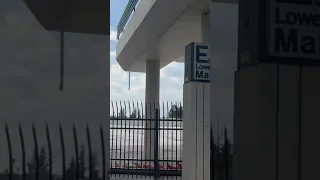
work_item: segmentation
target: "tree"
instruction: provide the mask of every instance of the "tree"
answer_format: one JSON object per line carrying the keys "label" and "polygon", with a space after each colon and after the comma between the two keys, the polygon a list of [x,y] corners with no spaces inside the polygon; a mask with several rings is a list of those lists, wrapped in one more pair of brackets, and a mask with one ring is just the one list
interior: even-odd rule
{"label": "tree", "polygon": [[16,172],[17,170],[17,174],[20,174],[20,169],[21,171],[20,167],[17,167]]}
{"label": "tree", "polygon": [[9,172],[8,168],[5,168],[4,170],[4,174],[7,175],[9,174]]}
{"label": "tree", "polygon": [[80,155],[79,162],[79,178],[85,178],[86,169],[85,154],[85,146],[83,145],[81,145]]}
{"label": "tree", "polygon": [[76,175],[76,162],[74,157],[72,157],[69,162],[68,166],[66,170],[66,178],[67,180],[71,179],[69,180],[75,179]]}
{"label": "tree", "polygon": [[[86,170],[85,153],[85,146],[82,144],[80,148],[79,163],[79,178],[81,179],[85,179]],[[67,180],[71,179],[71,180],[75,178],[76,176],[76,167],[77,161],[76,163],[75,157],[72,157],[69,162],[66,171],[66,178]]]}
{"label": "tree", "polygon": [[91,168],[89,164],[89,169],[92,170],[92,179],[95,180],[99,180],[99,171],[98,169],[99,165],[98,154],[95,152],[93,152],[91,156],[92,160],[91,158],[92,162],[92,166]]}
{"label": "tree", "polygon": [[14,174],[14,170],[15,168],[14,169],[16,161],[13,157],[12,161],[13,171]]}
{"label": "tree", "polygon": [[169,118],[182,118],[183,116],[183,108],[182,106],[178,107],[177,105],[172,105],[170,111],[168,113]]}
{"label": "tree", "polygon": [[[232,174],[233,154],[232,150],[233,146],[228,137],[228,135],[227,128],[224,129],[224,136],[221,136],[216,137],[216,141],[214,141],[215,137],[213,136],[213,132],[212,128],[210,128],[211,140],[210,144],[211,154],[211,163],[214,164],[214,168],[212,168],[212,172],[210,173],[214,174],[215,178],[218,179],[231,179]],[[222,137],[224,139],[222,144],[220,144],[219,138],[221,138]]]}
{"label": "tree", "polygon": [[129,117],[130,119],[134,119],[138,118],[138,113],[136,109],[134,109],[130,115]]}
{"label": "tree", "polygon": [[[39,176],[41,180],[45,180],[48,179],[49,175],[48,164],[48,160],[46,152],[44,147],[41,147],[40,152],[38,157],[39,167],[38,166],[39,172]],[[36,168],[37,170],[36,161],[36,151],[34,150],[33,156],[31,160],[29,161],[27,165],[28,167],[28,175],[29,179],[34,179],[36,175]]]}
{"label": "tree", "polygon": [[127,115],[125,109],[121,109],[118,114],[118,118],[123,119],[127,117]]}

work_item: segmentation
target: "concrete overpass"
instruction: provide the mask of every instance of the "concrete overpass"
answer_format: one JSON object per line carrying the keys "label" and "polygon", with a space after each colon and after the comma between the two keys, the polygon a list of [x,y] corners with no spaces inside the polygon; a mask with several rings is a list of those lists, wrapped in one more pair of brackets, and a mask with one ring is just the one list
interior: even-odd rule
{"label": "concrete overpass", "polygon": [[[129,3],[119,24],[118,31],[119,38],[116,49],[116,59],[120,66],[126,71],[146,73],[146,83],[145,102],[159,103],[160,69],[172,62],[185,62],[185,46],[192,42],[207,43],[214,46],[220,46],[227,47],[221,51],[221,48],[215,50],[217,60],[215,62],[219,69],[224,69],[215,80],[221,82],[224,77],[229,76],[234,73],[237,62],[236,60],[237,40],[237,0],[222,0],[214,2],[210,0],[177,0],[173,1],[165,0],[142,0],[135,6],[136,0],[131,0]],[[183,179],[208,179],[210,176],[210,128],[205,131],[205,124],[210,123],[210,107],[207,106],[205,115],[201,117],[203,121],[195,126],[190,122],[185,122],[188,117],[184,119],[184,131],[191,135],[185,136],[184,145],[183,172]],[[211,98],[215,98],[213,106],[219,106],[219,101],[226,101],[223,112],[219,112],[221,117],[221,127],[216,126],[215,132],[223,132],[224,127],[232,128],[232,123],[229,119],[233,112],[233,78],[223,85],[217,83],[214,87],[219,89],[219,93],[214,94]],[[148,160],[153,158],[153,135],[149,133],[145,133],[145,156]],[[221,40],[212,44],[212,38],[230,36],[233,41],[222,42]],[[201,93],[202,100],[198,99],[197,102],[204,101],[210,104],[210,98]],[[224,21],[233,21],[230,28]],[[198,127],[201,129],[193,131],[191,126]],[[205,89],[209,92],[210,84],[207,84]],[[232,137],[232,130],[229,130],[229,137]],[[189,97],[198,96],[195,94],[190,94]],[[147,127],[154,126],[151,124],[146,124]],[[132,12],[130,20],[126,21]],[[146,116],[152,116],[151,112]],[[183,111],[187,113],[185,107]],[[193,139],[196,135],[198,139]],[[199,116],[192,120],[195,121]],[[199,145],[198,149],[194,148]],[[195,84],[193,87],[199,86]]]}
{"label": "concrete overpass", "polygon": [[[126,27],[118,41],[116,50],[117,56],[117,60],[120,65],[125,71],[140,72],[146,72],[146,62],[152,60],[160,60],[160,69],[173,61],[180,62],[184,62],[184,46],[192,42],[200,42],[202,34],[209,30],[209,18],[205,19],[202,19],[204,13],[209,13],[211,0],[178,0],[170,2],[170,9],[167,1],[149,0],[141,0]],[[236,0],[221,0],[221,2],[232,3],[236,3]]]}
{"label": "concrete overpass", "polygon": [[[124,26],[123,22],[119,23],[124,27],[118,29],[118,35],[121,34],[116,47],[116,59],[119,64],[125,71],[138,72],[145,72],[147,77],[146,86],[146,97],[145,101],[152,102],[159,102],[159,81],[160,74],[159,70],[174,61],[179,62],[184,62],[185,46],[191,42],[209,42],[210,20],[210,6],[211,0],[178,0],[172,1],[168,4],[167,0],[162,1],[158,0],[141,0],[138,4],[136,8],[132,7],[126,13],[130,13],[135,10],[130,20]],[[230,3],[237,3],[237,0],[220,0],[215,2]],[[135,0],[130,0],[129,5]]]}

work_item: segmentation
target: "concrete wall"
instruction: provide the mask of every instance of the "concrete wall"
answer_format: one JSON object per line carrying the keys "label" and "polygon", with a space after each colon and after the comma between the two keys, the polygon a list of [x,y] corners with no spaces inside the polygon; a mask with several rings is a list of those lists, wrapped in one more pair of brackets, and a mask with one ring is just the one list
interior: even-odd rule
{"label": "concrete wall", "polygon": [[90,124],[93,151],[98,153],[101,172],[101,154],[100,141],[96,140],[99,136],[99,127],[101,123],[105,130],[106,153],[108,152],[109,136],[109,78],[109,36],[100,36],[65,33],[65,90],[60,93],[59,88],[60,34],[57,32],[48,32],[43,29],[21,0],[2,0],[0,4],[0,104],[1,143],[3,146],[0,150],[0,172],[8,167],[8,153],[3,122],[8,122],[12,142],[13,156],[15,160],[14,169],[16,173],[18,166],[21,170],[22,157],[17,123],[21,122],[25,140],[27,161],[31,159],[34,147],[31,128],[34,121],[37,132],[39,147],[44,146],[48,153],[45,132],[45,121],[49,125],[51,133],[53,153],[53,173],[61,173],[61,155],[58,125],[60,120],[64,131],[67,164],[75,154],[72,132],[72,123],[76,122],[79,145],[84,144],[88,152],[85,130],[86,123]]}

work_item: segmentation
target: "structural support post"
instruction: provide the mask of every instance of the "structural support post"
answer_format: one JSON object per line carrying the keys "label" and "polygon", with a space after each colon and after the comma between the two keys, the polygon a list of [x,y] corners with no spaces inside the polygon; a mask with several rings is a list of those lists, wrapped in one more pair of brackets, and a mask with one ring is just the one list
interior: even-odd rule
{"label": "structural support post", "polygon": [[[235,122],[234,129],[235,136],[234,153],[234,180],[252,179],[267,180],[296,180],[319,179],[318,167],[314,163],[320,161],[320,147],[314,138],[320,135],[319,127],[320,83],[319,42],[318,27],[298,24],[293,27],[280,23],[275,17],[293,12],[314,14],[318,12],[319,6],[313,1],[287,1],[273,0],[255,1],[239,0],[239,50],[238,69],[235,75]],[[285,48],[284,42],[291,39],[298,39],[297,47]],[[281,40],[280,31],[290,34],[290,38]],[[305,39],[310,40],[305,43]]]}
{"label": "structural support post", "polygon": [[[206,180],[210,179],[210,85],[209,70],[205,70],[197,69],[194,64],[198,64],[197,59],[201,59],[202,62],[207,61],[207,63],[199,63],[203,66],[210,67],[210,63],[206,60],[210,59],[209,46],[208,46],[210,31],[210,12],[204,12],[202,16],[201,25],[202,42],[199,44],[190,45],[186,46],[185,65],[185,77],[187,77],[183,86],[184,93],[183,96],[184,118],[184,135],[182,168],[183,166],[182,175],[182,180]],[[202,48],[201,53],[197,53],[196,48]],[[204,76],[198,77],[194,73],[197,72]],[[191,55],[200,56],[195,58]],[[205,73],[208,73],[208,77],[206,77]]]}
{"label": "structural support post", "polygon": [[184,125],[183,129],[184,133],[183,151],[182,168],[183,166],[182,175],[182,180],[206,180],[210,179],[210,112],[210,83],[196,82],[188,82],[183,85],[184,91],[183,99],[184,115],[183,123]]}
{"label": "structural support post", "polygon": [[259,66],[254,66],[239,70],[236,74],[235,95],[235,155],[234,174],[235,180],[246,179],[258,179],[263,180],[272,179],[285,180],[289,179],[293,180],[306,179],[319,176],[316,169],[318,168],[311,163],[320,160],[319,150],[320,146],[314,143],[313,138],[320,135],[318,128],[320,124],[316,119],[320,118],[319,112],[320,96],[319,97],[320,87],[318,81],[320,77],[320,67],[288,65],[284,64],[259,64]]}
{"label": "structural support post", "polygon": [[152,129],[156,126],[154,124],[156,116],[155,115],[156,111],[154,110],[159,107],[160,82],[160,61],[158,60],[147,60],[146,63],[146,78],[145,103],[146,101],[145,115],[147,120],[144,127],[149,129],[145,130],[144,139],[144,149],[145,159],[146,159],[150,160],[154,158],[154,133]]}

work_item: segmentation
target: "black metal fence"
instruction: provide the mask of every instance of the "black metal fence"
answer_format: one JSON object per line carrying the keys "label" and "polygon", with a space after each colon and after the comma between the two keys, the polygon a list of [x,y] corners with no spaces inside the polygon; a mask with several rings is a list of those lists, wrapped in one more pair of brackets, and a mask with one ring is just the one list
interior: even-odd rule
{"label": "black metal fence", "polygon": [[110,169],[111,176],[126,175],[134,177],[135,176],[153,176],[155,180],[162,176],[181,176],[182,165],[181,164],[182,155],[183,125],[183,109],[181,103],[170,103],[168,102],[159,104],[140,102],[119,102],[111,102],[112,111],[110,124],[110,162],[111,160]]}
{"label": "black metal fence", "polygon": [[[78,122],[73,124],[69,121],[59,123],[51,122],[47,124],[40,122],[36,122],[31,125],[27,122],[23,122],[16,124],[13,122],[6,123],[4,129],[5,141],[8,147],[2,148],[1,166],[5,167],[0,174],[0,179],[17,180],[67,180],[72,179],[79,180],[83,179],[96,180],[105,180],[114,177],[143,177],[157,179],[161,177],[180,177],[182,168],[181,161],[182,157],[183,123],[182,119],[183,109],[181,103],[163,103],[159,104],[140,102],[119,102],[111,102],[110,133],[105,124],[92,123],[88,124]],[[108,156],[110,156],[110,164],[107,164],[108,160]],[[106,139],[108,133],[110,134],[110,139]],[[107,145],[110,140],[110,147]],[[5,151],[7,151],[7,155],[4,155]],[[82,126],[83,129],[78,129]]]}
{"label": "black metal fence", "polygon": [[[66,136],[64,127],[60,124],[58,128],[58,134],[54,134],[59,137],[52,138],[51,134],[52,128],[47,125],[44,126],[45,130],[44,129],[45,134],[40,134],[39,136],[37,129],[34,124],[32,124],[31,131],[31,137],[29,129],[23,128],[19,122],[18,129],[11,126],[9,127],[6,122],[5,127],[5,134],[7,142],[8,152],[8,164],[6,169],[0,175],[0,179],[17,180],[68,180],[73,179],[78,180],[82,179],[97,180],[107,180],[108,174],[107,170],[106,157],[105,134],[102,124],[99,129],[94,129],[99,131],[100,137],[94,137],[97,141],[99,138],[101,157],[98,157],[98,153],[93,149],[91,136],[92,132],[87,124],[85,132],[80,132],[80,134],[85,134],[87,144],[80,145],[79,136],[75,124],[73,124],[72,133],[73,137]],[[19,159],[21,170],[15,170],[16,162],[18,154],[12,152],[17,152],[17,149],[13,149],[13,144],[17,145],[18,142],[20,145],[19,149],[21,159]],[[71,139],[74,152],[71,152],[73,155],[71,159],[67,159],[66,154],[70,153],[71,149],[65,147],[70,146],[69,138]],[[56,152],[53,150],[57,147],[52,145],[53,139],[58,140],[60,145],[60,152]],[[62,168],[53,170],[53,162],[58,162],[56,161],[62,162],[56,166]],[[27,153],[25,152],[30,150],[33,151],[31,159],[27,158]],[[46,145],[38,143],[40,138],[42,139],[46,139]],[[12,137],[16,137],[17,132],[20,142],[16,141],[17,139],[12,140]],[[30,138],[33,142],[32,147],[26,145],[30,143]],[[97,162],[100,162],[100,168],[97,167]],[[53,157],[53,153],[61,155]],[[53,171],[59,171],[62,173],[57,173]],[[87,151],[84,150],[85,146],[87,147]],[[85,153],[87,158],[85,160]],[[41,137],[45,135],[45,138]]]}

